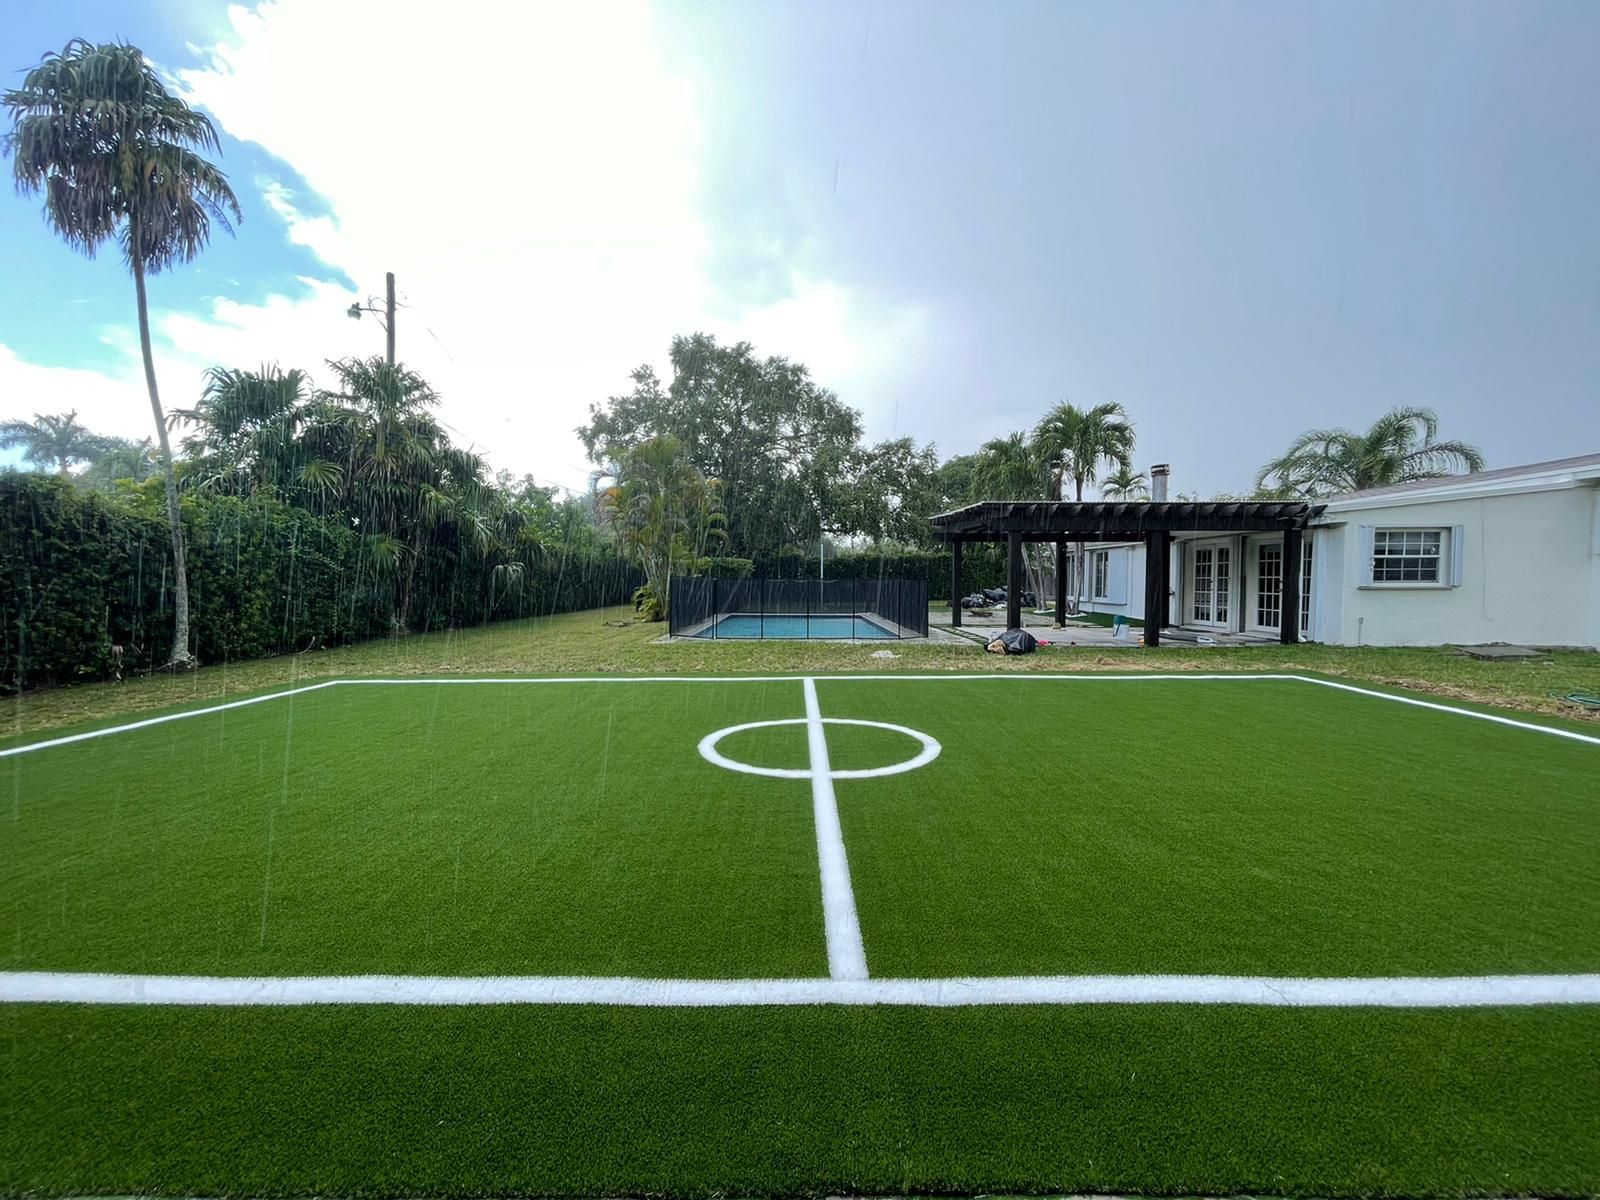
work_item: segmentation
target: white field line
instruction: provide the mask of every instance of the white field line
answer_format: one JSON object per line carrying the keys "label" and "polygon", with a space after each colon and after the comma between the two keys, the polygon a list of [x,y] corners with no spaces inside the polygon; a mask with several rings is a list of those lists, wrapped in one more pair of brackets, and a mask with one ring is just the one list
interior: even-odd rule
{"label": "white field line", "polygon": [[935,979],[769,979],[691,980],[569,976],[435,977],[378,975],[260,978],[32,972],[0,972],[0,1003],[53,1003],[158,1006],[296,1006],[326,1004],[445,1006],[524,1004],[647,1007],[812,1006],[818,1005],[951,1007],[1021,1005],[1161,1004],[1299,1007],[1429,1009],[1600,1004],[1600,974],[1445,977],[1323,978],[1181,975],[982,977]]}
{"label": "white field line", "polygon": [[837,806],[826,735],[814,680],[808,677],[803,680],[809,748],[809,772],[811,780],[825,924],[827,952],[830,975],[833,981],[865,981],[869,976]]}
{"label": "white field line", "polygon": [[1449,713],[1511,727],[1531,730],[1590,744],[1600,745],[1600,737],[1554,727],[1525,722],[1495,714],[1464,709],[1411,697],[1392,694],[1334,681],[1296,675],[1302,682],[1436,711]]}
{"label": "white field line", "polygon": [[232,709],[244,707],[331,687],[343,681],[331,680],[222,704],[149,718],[125,724],[47,740],[0,750],[0,758],[7,757],[93,739]]}
{"label": "white field line", "polygon": [[[1051,682],[1237,681],[1258,680],[1293,681],[1334,688],[1374,698],[1420,707],[1600,746],[1598,736],[1301,675],[1285,673],[1142,673],[1132,674],[1045,672],[973,672],[932,674],[888,673],[823,675],[808,677],[827,682],[1001,680]],[[369,685],[651,683],[769,683],[792,682],[796,675],[742,676],[461,677],[415,677],[336,679],[222,704],[152,718],[0,750],[2,758],[264,702],[331,687]]]}

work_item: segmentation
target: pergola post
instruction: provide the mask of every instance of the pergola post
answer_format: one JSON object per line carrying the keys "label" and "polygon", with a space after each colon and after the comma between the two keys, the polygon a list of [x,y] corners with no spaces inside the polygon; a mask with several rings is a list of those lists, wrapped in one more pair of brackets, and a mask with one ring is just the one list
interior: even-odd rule
{"label": "pergola post", "polygon": [[1167,613],[1167,600],[1169,588],[1170,534],[1164,531],[1148,533],[1145,540],[1146,548],[1144,611],[1144,642],[1147,647],[1158,647]]}
{"label": "pergola post", "polygon": [[1282,563],[1280,630],[1280,643],[1284,645],[1294,645],[1300,642],[1301,566],[1303,533],[1300,528],[1288,528],[1284,532]]}
{"label": "pergola post", "polygon": [[1021,595],[1024,581],[1023,558],[1023,539],[1020,533],[1007,533],[1008,562],[1007,583],[1007,629],[1022,628],[1022,614]]}
{"label": "pergola post", "polygon": [[1065,624],[1067,589],[1067,542],[1058,540],[1056,544],[1055,595],[1055,626],[1061,629]]}
{"label": "pergola post", "polygon": [[953,627],[960,627],[962,623],[961,593],[963,540],[955,537],[951,544],[951,566],[950,589],[951,618]]}

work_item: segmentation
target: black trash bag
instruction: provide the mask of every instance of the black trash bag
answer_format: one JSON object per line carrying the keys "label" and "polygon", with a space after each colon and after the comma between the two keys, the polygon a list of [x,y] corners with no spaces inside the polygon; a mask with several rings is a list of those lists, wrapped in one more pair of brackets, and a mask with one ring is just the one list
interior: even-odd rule
{"label": "black trash bag", "polygon": [[1037,597],[1035,593],[1031,591],[1025,591],[1021,594],[1020,603],[1026,607],[1036,607],[1038,603]]}
{"label": "black trash bag", "polygon": [[962,608],[969,609],[985,608],[989,606],[990,602],[983,595],[974,593],[962,598],[960,603]]}
{"label": "black trash bag", "polygon": [[1007,593],[1005,588],[987,588],[982,590],[982,594],[985,599],[993,603],[1002,603],[1006,601],[1007,597]]}
{"label": "black trash bag", "polygon": [[1037,646],[1037,639],[1025,629],[1013,628],[1005,631],[989,642],[986,647],[989,652],[1007,654],[1025,654],[1033,652]]}

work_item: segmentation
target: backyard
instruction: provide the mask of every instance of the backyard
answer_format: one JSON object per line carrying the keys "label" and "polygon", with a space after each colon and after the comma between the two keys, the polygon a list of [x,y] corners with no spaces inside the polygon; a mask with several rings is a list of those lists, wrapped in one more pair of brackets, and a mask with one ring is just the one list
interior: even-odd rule
{"label": "backyard", "polygon": [[[0,1191],[54,1194],[633,1194],[1011,1191],[1592,1194],[1600,1163],[1587,1115],[1600,1106],[1600,897],[1581,885],[1599,849],[1591,810],[1600,725],[1490,710],[1333,678],[1317,649],[1037,655],[1020,668],[971,648],[898,645],[892,661],[850,644],[653,644],[651,631],[586,613],[446,638],[415,638],[172,680],[77,688],[12,701],[32,732],[0,744],[11,797],[11,872],[0,886],[0,1015],[10,1040]],[[1433,671],[1433,687],[1546,704],[1540,690],[1586,685],[1594,664],[1574,654],[1541,669],[1413,651],[1346,656],[1384,681]]]}

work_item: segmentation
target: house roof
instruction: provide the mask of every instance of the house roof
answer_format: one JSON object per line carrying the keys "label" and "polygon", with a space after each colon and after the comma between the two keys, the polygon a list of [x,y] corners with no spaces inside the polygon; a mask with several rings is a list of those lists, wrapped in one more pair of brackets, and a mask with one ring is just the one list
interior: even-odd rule
{"label": "house roof", "polygon": [[1487,492],[1519,490],[1519,485],[1560,486],[1576,486],[1589,480],[1600,480],[1600,454],[1589,454],[1549,461],[1421,480],[1340,494],[1326,498],[1324,502],[1330,510],[1358,508],[1370,503],[1381,504],[1436,498],[1450,498]]}

